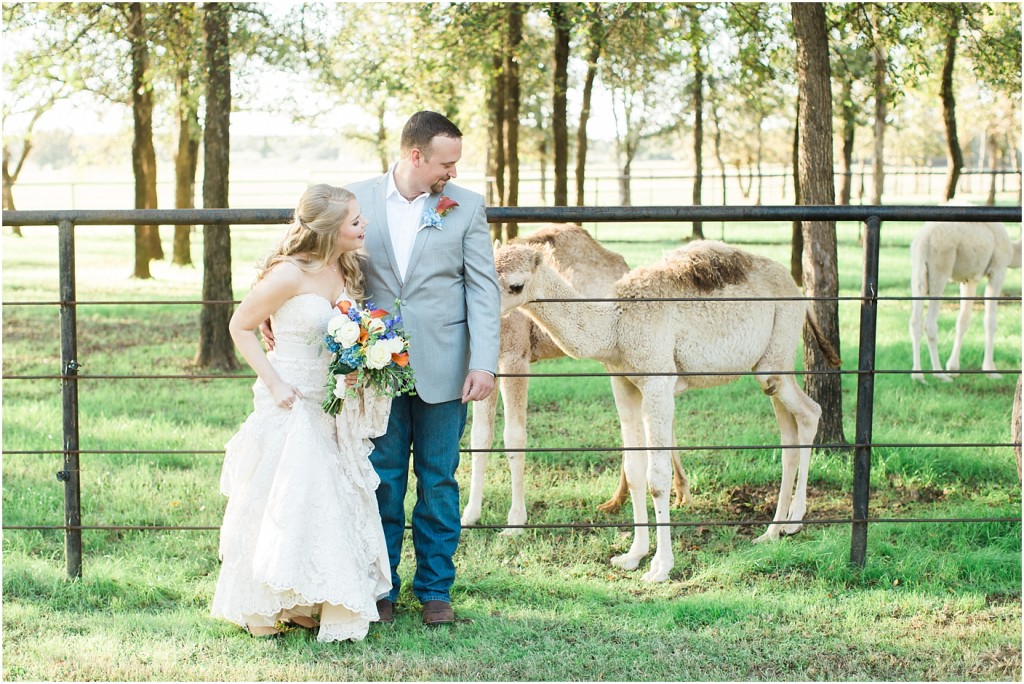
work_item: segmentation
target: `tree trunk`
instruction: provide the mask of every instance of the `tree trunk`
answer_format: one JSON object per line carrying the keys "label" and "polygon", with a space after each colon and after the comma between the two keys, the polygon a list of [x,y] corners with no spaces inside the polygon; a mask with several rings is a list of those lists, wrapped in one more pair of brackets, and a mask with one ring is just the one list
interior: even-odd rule
{"label": "tree trunk", "polygon": [[[178,70],[177,79],[178,105],[178,142],[175,160],[175,207],[181,209],[190,209],[195,207],[195,186],[200,138],[198,112],[190,91],[190,74],[186,66]],[[191,225],[175,225],[172,261],[174,265],[189,266],[193,264],[190,251]]]}
{"label": "tree trunk", "polygon": [[950,10],[952,17],[952,25],[947,36],[944,62],[941,77],[941,95],[947,147],[947,172],[944,196],[945,201],[952,200],[955,195],[958,181],[963,163],[963,156],[958,139],[955,112],[955,101],[953,89],[953,76],[959,27],[959,13],[955,8]]}
{"label": "tree trunk", "polygon": [[602,50],[600,5],[595,3],[594,8],[595,13],[588,27],[588,32],[591,43],[589,52],[582,96],[582,100],[577,137],[577,148],[575,176],[576,188],[576,206],[585,206],[585,167],[588,148],[587,128],[590,115],[593,88],[596,77],[598,61]]}
{"label": "tree trunk", "polygon": [[989,151],[990,184],[988,196],[985,203],[990,206],[995,206],[998,175],[998,163],[999,153],[997,141],[994,131],[990,131],[987,136],[987,143]]}
{"label": "tree trunk", "polygon": [[856,123],[856,111],[852,99],[852,87],[853,79],[848,74],[842,85],[840,111],[843,124],[842,153],[840,163],[841,173],[838,205],[849,205],[852,197],[852,159],[855,141]]}
{"label": "tree trunk", "polygon": [[881,204],[884,188],[884,142],[886,127],[887,108],[886,95],[886,68],[887,58],[884,48],[877,42],[873,49],[874,63],[874,97],[875,101],[874,120],[873,186],[872,199],[872,204]]}
{"label": "tree trunk", "polygon": [[[518,152],[521,87],[519,72],[519,51],[523,36],[523,13],[527,10],[522,3],[510,3],[507,5],[509,22],[509,48],[505,62],[507,94],[506,105],[506,158],[508,169],[508,183],[507,206],[518,206],[519,176],[519,161]],[[518,233],[518,223],[510,222],[505,227],[504,236],[506,241],[516,237]]]}
{"label": "tree trunk", "polygon": [[[802,222],[796,219],[792,222],[791,243],[791,257],[790,262],[791,274],[794,280],[799,286],[803,286],[803,276],[802,259],[804,244]],[[800,129],[799,100],[797,106],[797,114],[792,145],[792,164],[794,171],[793,177],[794,191],[794,205],[800,205],[802,196],[800,182],[799,163],[800,159],[799,152],[800,147],[799,143]]]}
{"label": "tree trunk", "polygon": [[[131,91],[134,131],[132,149],[132,159],[135,187],[134,208],[139,209],[157,209],[156,182],[156,163],[152,129],[153,99],[152,86],[148,79],[149,56],[142,4],[135,2],[129,5],[129,20],[128,29],[131,57]],[[159,240],[158,226],[153,225],[135,226],[135,260],[133,277],[145,279],[152,278],[149,266],[149,260],[163,258]]]}
{"label": "tree trunk", "polygon": [[[704,74],[702,64],[697,56],[694,71],[694,80],[693,89],[695,120],[694,127],[694,180],[692,201],[693,205],[698,206],[702,204],[703,159],[702,153],[703,143],[703,88]],[[702,221],[693,221],[691,239],[704,239]],[[694,46],[695,51],[698,46]]]}
{"label": "tree trunk", "polygon": [[720,120],[719,116],[718,103],[715,97],[715,84],[709,77],[709,95],[712,115],[715,125],[715,130],[713,140],[714,152],[721,176],[722,188],[722,206],[728,205],[727,196],[727,174],[726,167],[721,152],[721,142],[722,136]]}
{"label": "tree trunk", "polygon": [[553,82],[554,86],[553,101],[552,126],[554,165],[554,206],[568,206],[568,135],[567,112],[568,66],[570,47],[570,25],[566,4],[554,1],[551,5],[552,20],[555,28],[554,63]]}
{"label": "tree trunk", "polygon": [[[505,80],[503,59],[496,55],[492,63],[492,76],[488,101],[489,127],[487,158],[487,174],[492,180],[488,185],[487,205],[492,206],[504,206],[505,193],[504,180],[505,154],[504,130],[505,110]],[[492,241],[501,239],[503,235],[503,223],[491,223],[490,227]]]}
{"label": "tree trunk", "polygon": [[757,191],[755,205],[762,206],[763,186],[763,173],[762,169],[763,151],[763,122],[765,118],[763,114],[759,114],[757,123],[756,144],[756,161]]}
{"label": "tree trunk", "polygon": [[635,152],[636,148],[628,139],[628,134],[624,147],[624,162],[621,169],[619,181],[620,201],[620,206],[631,206],[631,165]]}
{"label": "tree trunk", "polygon": [[[799,96],[799,164],[801,205],[834,205],[834,189],[832,139],[832,110],[828,40],[824,6],[819,3],[791,3],[796,47],[796,60]],[[803,268],[805,293],[810,297],[837,297],[838,291],[837,249],[834,222],[805,221],[803,225],[804,237]],[[805,375],[805,386],[809,395],[822,407],[816,443],[845,443],[842,424],[842,395],[839,375]],[[812,305],[819,325],[836,350],[840,350],[838,302],[817,300]],[[804,368],[809,371],[832,370],[805,324],[804,337]]]}
{"label": "tree trunk", "polygon": [[[3,145],[2,166],[2,208],[6,211],[14,211],[16,208],[13,196],[13,186],[16,182],[29,151],[31,147],[31,143],[27,138],[25,139],[20,158],[13,173],[9,171],[9,159],[10,155],[8,145]],[[20,225],[11,225],[13,235],[20,237],[23,236]]]}
{"label": "tree trunk", "polygon": [[[207,70],[206,113],[205,119],[203,204],[204,208],[224,208],[228,207],[231,93],[229,28],[231,8],[230,3],[205,3],[203,9],[203,21]],[[195,362],[197,366],[230,370],[238,367],[228,326],[232,311],[231,258],[230,226],[226,225],[204,225],[203,296],[204,301],[227,300],[224,304],[203,304],[200,316],[200,341]]]}
{"label": "tree trunk", "polygon": [[387,173],[390,166],[390,161],[388,156],[387,141],[387,128],[385,123],[386,107],[386,101],[382,98],[378,104],[377,113],[377,133],[375,141],[375,148],[378,156],[378,160],[382,174]]}

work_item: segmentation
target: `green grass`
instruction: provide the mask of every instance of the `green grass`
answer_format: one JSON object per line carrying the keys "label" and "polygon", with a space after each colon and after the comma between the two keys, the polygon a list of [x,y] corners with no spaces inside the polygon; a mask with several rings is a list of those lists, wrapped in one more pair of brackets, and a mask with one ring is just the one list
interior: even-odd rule
{"label": "green grass", "polygon": [[[639,573],[613,569],[607,559],[629,547],[628,528],[530,530],[514,538],[479,529],[464,531],[453,598],[460,621],[451,631],[422,629],[415,600],[404,589],[395,625],[373,629],[364,643],[321,645],[301,629],[270,641],[256,640],[208,615],[218,567],[216,531],[84,531],[84,578],[65,579],[63,537],[60,532],[7,530],[3,537],[3,678],[7,680],[1019,680],[1021,676],[1021,524],[879,524],[870,526],[866,568],[849,567],[849,527],[812,525],[779,543],[753,546],[759,527],[678,527],[672,533],[676,564],[669,582],[651,586],[639,581]],[[80,380],[82,449],[220,449],[251,409],[250,380],[91,380]],[[905,375],[877,375],[874,440],[881,443],[1007,443],[1015,370],[1021,367],[1021,306],[1002,303],[995,362],[1007,371],[1001,379],[965,374],[953,383],[918,384]],[[873,450],[871,514],[880,517],[969,518],[1020,517],[1021,491],[1009,447],[880,447]],[[86,525],[219,525],[225,503],[218,491],[220,456],[216,454],[83,454],[81,511]],[[199,310],[191,305],[79,306],[80,354],[84,374],[193,373]],[[770,450],[684,451],[695,501],[672,518],[687,521],[769,518],[775,509],[781,454]],[[527,456],[527,504],[531,522],[630,522],[628,508],[610,517],[594,510],[616,487],[620,462],[617,453],[558,451]],[[536,378],[531,382],[530,445],[560,447],[615,445],[619,434],[607,378]],[[132,281],[130,229],[82,227],[77,238],[79,299],[199,299],[201,273],[156,262],[154,281]],[[776,444],[779,439],[769,404],[750,377],[724,387],[692,392],[677,400],[677,437],[682,445]],[[3,459],[3,524],[60,525],[64,505],[60,455],[6,455]],[[61,448],[60,392],[56,380],[5,381],[3,443],[6,451]],[[54,301],[57,291],[55,229],[26,227],[24,240],[3,236],[3,301]],[[5,307],[3,313],[4,375],[56,373],[59,360],[57,307]],[[808,518],[849,517],[852,487],[850,455],[841,451],[812,457]],[[601,224],[596,234],[634,265],[651,261],[689,232],[689,225],[654,224],[617,227]],[[909,369],[908,302],[880,302],[877,369]],[[880,295],[908,296],[908,247],[914,224],[884,225]],[[727,224],[725,237],[788,264],[788,224]],[[253,263],[279,228],[234,229],[235,294],[241,298],[250,283]],[[502,525],[509,505],[509,475],[500,454],[490,463],[481,524]],[[839,224],[840,294],[859,294],[861,257],[856,224]],[[843,368],[856,368],[859,304],[840,303]],[[963,352],[963,368],[980,368],[983,345],[980,306]],[[535,365],[535,372],[600,372],[596,363],[563,359]],[[844,375],[844,432],[853,439],[857,378]],[[957,307],[945,302],[939,324],[941,353],[948,354]],[[468,456],[459,470],[466,497],[470,462]],[[407,573],[414,563],[408,542],[402,566]],[[705,224],[707,237],[719,238],[717,224]],[[1019,279],[1006,292],[1020,297]]]}

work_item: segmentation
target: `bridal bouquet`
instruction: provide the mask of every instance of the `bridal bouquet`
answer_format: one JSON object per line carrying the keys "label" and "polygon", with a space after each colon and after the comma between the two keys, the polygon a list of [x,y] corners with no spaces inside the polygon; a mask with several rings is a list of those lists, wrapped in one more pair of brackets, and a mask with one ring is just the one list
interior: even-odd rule
{"label": "bridal bouquet", "polygon": [[[342,401],[346,396],[354,396],[357,387],[372,387],[380,394],[393,397],[402,394],[414,394],[414,371],[409,365],[408,339],[401,327],[401,319],[367,302],[364,308],[344,300],[335,307],[341,312],[329,321],[324,343],[333,354],[328,371],[327,387],[330,392],[321,406],[327,414],[336,415],[340,409]],[[346,389],[344,376],[358,370],[358,378],[355,385]]]}

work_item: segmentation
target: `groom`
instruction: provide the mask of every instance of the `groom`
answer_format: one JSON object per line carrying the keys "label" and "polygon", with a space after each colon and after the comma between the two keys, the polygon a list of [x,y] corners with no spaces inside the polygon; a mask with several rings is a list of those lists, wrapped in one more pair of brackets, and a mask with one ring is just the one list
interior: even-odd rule
{"label": "groom", "polygon": [[429,626],[454,622],[449,593],[455,577],[453,558],[460,538],[459,489],[454,475],[459,462],[459,445],[466,421],[467,402],[485,399],[494,389],[498,355],[500,300],[482,196],[451,184],[462,153],[462,132],[442,114],[422,110],[411,117],[402,131],[399,160],[385,175],[348,186],[358,199],[363,215],[370,221],[364,239],[369,258],[364,264],[366,298],[386,308],[398,299],[398,311],[410,340],[410,364],[416,373],[416,395],[394,398],[387,432],[376,441],[370,459],[381,480],[377,496],[390,558],[393,589],[376,603],[381,622],[391,622],[401,582],[398,572],[404,532],[410,451],[416,480],[416,501],[412,514],[412,537],[417,563],[412,583],[413,592],[423,606],[423,622]]}

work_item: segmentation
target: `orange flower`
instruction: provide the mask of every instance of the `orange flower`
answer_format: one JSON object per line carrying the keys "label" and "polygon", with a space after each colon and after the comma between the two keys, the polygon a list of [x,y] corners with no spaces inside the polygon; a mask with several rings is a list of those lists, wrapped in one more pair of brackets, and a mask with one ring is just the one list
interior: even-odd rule
{"label": "orange flower", "polygon": [[437,203],[435,210],[439,216],[443,217],[453,209],[458,206],[458,203],[449,197],[445,196],[442,196]]}
{"label": "orange flower", "polygon": [[409,356],[407,352],[403,352],[399,354],[392,353],[391,357],[392,361],[400,367],[404,367],[408,365],[409,361]]}

